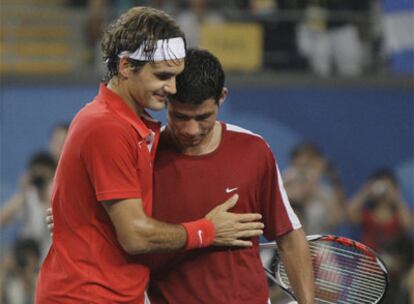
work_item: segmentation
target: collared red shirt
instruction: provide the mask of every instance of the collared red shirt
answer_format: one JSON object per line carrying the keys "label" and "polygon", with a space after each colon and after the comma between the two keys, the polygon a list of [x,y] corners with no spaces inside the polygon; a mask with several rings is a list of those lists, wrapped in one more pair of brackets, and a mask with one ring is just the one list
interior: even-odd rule
{"label": "collared red shirt", "polygon": [[136,198],[140,198],[145,212],[150,216],[152,211],[152,167],[159,134],[159,124],[150,119],[139,118],[119,96],[102,84],[98,96],[78,113],[71,124],[55,177],[52,196],[52,206],[54,218],[54,228],[53,243],[40,272],[36,293],[36,304],[59,303],[144,303],[144,292],[148,284],[149,274],[147,267],[137,263],[134,257],[124,252],[117,240],[113,225],[102,205],[102,201]]}
{"label": "collared red shirt", "polygon": [[[212,209],[235,193],[239,195],[238,203],[229,211],[239,213],[259,213],[263,214],[264,234],[267,239],[272,240],[293,230],[302,227],[289,202],[276,161],[270,148],[263,138],[249,131],[234,125],[222,123],[222,134],[220,145],[211,153],[200,155],[185,155],[177,151],[169,132],[162,132],[154,168],[155,185],[153,218],[173,224],[186,222],[202,217]],[[203,303],[226,304],[262,304],[268,302],[268,286],[259,253],[259,237],[254,237],[252,248],[226,248],[213,246],[194,250],[152,255],[150,262],[152,267],[149,295],[152,304],[196,304]]]}

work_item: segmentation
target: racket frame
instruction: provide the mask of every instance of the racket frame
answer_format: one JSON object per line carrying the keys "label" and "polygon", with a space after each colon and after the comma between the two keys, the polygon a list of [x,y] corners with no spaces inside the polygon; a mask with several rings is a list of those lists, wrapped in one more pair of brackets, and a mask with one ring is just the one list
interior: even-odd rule
{"label": "racket frame", "polygon": [[[378,298],[377,301],[371,304],[378,304],[382,302],[386,295],[388,290],[389,282],[388,272],[384,262],[374,250],[363,244],[354,240],[344,237],[332,235],[321,235],[310,235],[306,236],[307,241],[310,242],[321,240],[322,241],[327,241],[339,243],[342,245],[355,248],[362,251],[367,255],[371,257],[380,267],[384,274],[385,279],[385,283],[384,290],[381,297]],[[274,249],[277,256],[277,271],[275,272],[268,268],[267,266],[263,265],[263,268],[267,277],[273,282],[277,285],[293,299],[297,301],[297,298],[291,289],[283,283],[283,282],[279,277],[280,273],[279,271],[282,262],[279,255],[278,250],[278,246],[276,242],[269,242],[265,243],[259,243],[260,249]],[[273,264],[271,269],[275,268]],[[276,263],[273,260],[272,264]]]}

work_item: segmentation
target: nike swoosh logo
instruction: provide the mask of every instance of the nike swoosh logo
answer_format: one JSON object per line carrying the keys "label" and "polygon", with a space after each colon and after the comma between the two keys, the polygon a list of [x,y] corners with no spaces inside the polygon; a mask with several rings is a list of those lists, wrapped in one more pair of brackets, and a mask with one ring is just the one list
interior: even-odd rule
{"label": "nike swoosh logo", "polygon": [[233,192],[239,188],[237,187],[233,188],[226,188],[226,193],[230,193]]}
{"label": "nike swoosh logo", "polygon": [[199,247],[202,247],[203,243],[203,232],[202,230],[198,230],[199,244],[200,244]]}

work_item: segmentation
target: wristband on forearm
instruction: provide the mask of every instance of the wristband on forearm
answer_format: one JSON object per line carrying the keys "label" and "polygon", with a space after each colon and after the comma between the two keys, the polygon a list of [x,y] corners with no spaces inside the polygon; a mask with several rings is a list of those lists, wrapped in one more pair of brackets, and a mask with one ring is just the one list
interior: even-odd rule
{"label": "wristband on forearm", "polygon": [[214,243],[215,232],[213,223],[209,220],[204,218],[192,222],[182,223],[182,224],[186,231],[187,235],[187,239],[185,249],[189,249],[200,248],[209,246]]}

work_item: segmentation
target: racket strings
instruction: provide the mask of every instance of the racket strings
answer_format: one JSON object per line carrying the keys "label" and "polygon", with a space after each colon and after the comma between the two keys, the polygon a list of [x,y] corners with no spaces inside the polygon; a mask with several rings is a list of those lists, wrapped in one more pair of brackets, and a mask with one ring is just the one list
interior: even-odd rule
{"label": "racket strings", "polygon": [[345,247],[345,249],[338,247],[340,245],[336,244],[322,244],[314,242],[309,244],[311,250],[321,250],[326,249],[329,251],[335,251],[336,255],[339,256],[343,256],[347,258],[351,255],[364,261],[364,263],[368,266],[373,266],[376,270],[379,269],[376,260],[374,257],[368,256],[360,253],[353,248],[349,247]]}
{"label": "racket strings", "polygon": [[357,273],[361,279],[368,278],[371,282],[372,278],[375,281],[384,282],[383,272],[379,269],[382,269],[376,264],[368,265],[363,261],[358,261],[358,267],[355,271],[355,259],[352,259],[352,252],[349,256],[344,256],[335,254],[331,254],[331,249],[328,250],[324,248],[320,249],[313,247],[311,249],[311,253],[314,258],[314,261],[319,259],[319,255],[325,255],[320,259],[324,259],[324,263],[320,264],[320,268],[329,271],[342,273],[341,272],[352,274]]}
{"label": "racket strings", "polygon": [[[367,255],[355,248],[337,243],[329,243],[321,241],[314,241],[309,243],[315,271],[316,298],[318,303],[329,303],[352,304],[373,303],[383,295],[386,285],[386,278],[380,267],[376,261],[374,256]],[[285,285],[290,287],[286,272],[282,264],[279,270],[279,278]]]}
{"label": "racket strings", "polygon": [[320,258],[325,260],[323,264],[332,266],[330,270],[331,276],[329,279],[340,283],[346,292],[344,295],[346,297],[340,297],[338,300],[343,298],[351,301],[351,303],[361,303],[365,298],[369,304],[372,298],[376,298],[381,295],[386,284],[378,264],[374,263],[371,256],[367,256],[359,252],[354,248],[333,243],[333,246],[326,246],[326,244],[320,244]]}

